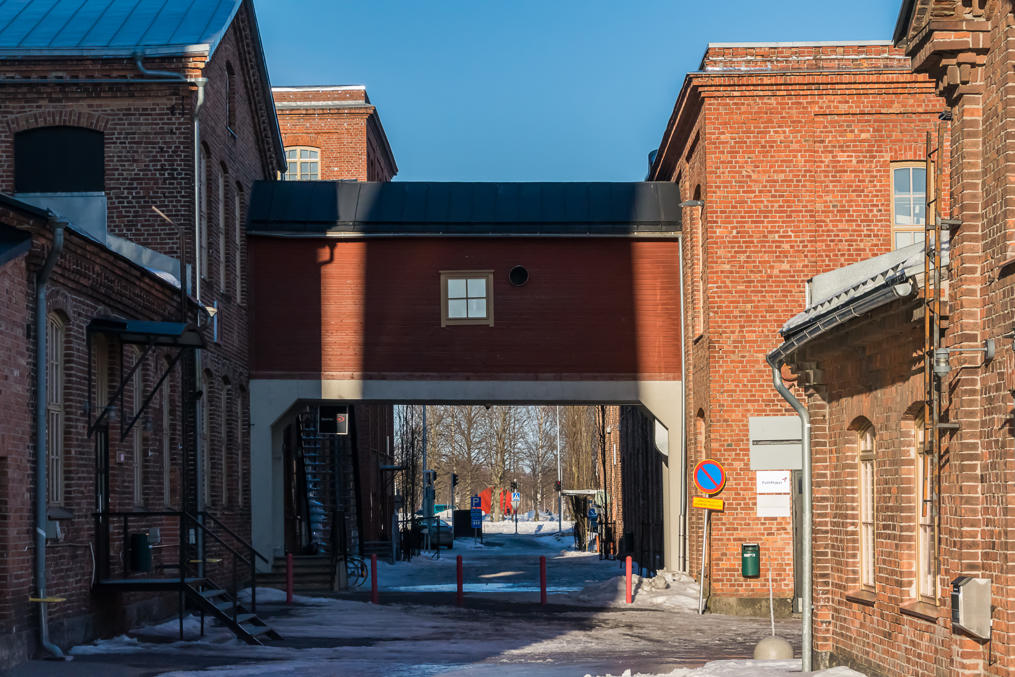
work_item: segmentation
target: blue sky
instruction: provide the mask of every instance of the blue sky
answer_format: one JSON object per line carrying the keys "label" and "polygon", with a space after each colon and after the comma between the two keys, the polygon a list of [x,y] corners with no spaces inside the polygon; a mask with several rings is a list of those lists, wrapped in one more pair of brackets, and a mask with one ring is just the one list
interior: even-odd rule
{"label": "blue sky", "polygon": [[854,0],[850,2],[726,0],[695,2],[688,0],[386,0],[254,0],[273,85],[364,84],[381,117],[400,171],[396,180],[551,181],[619,181],[644,179],[648,152],[658,144],[686,73],[697,68],[707,42],[863,40],[890,39],[901,0]]}

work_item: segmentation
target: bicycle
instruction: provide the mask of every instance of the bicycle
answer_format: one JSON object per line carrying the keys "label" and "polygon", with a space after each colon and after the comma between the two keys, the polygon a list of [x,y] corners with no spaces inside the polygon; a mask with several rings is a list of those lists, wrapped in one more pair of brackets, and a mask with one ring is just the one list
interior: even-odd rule
{"label": "bicycle", "polygon": [[354,589],[365,583],[369,575],[368,567],[364,559],[358,556],[352,555],[346,556],[346,580],[348,589]]}

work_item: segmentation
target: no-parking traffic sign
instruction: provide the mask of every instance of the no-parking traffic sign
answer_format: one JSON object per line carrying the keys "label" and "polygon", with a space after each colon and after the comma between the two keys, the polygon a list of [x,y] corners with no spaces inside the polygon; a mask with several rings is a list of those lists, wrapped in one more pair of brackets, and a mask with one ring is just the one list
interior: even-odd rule
{"label": "no-parking traffic sign", "polygon": [[699,462],[695,467],[692,473],[692,477],[695,484],[699,490],[708,495],[718,494],[724,487],[726,481],[726,477],[724,469],[720,463],[710,459],[706,459]]}

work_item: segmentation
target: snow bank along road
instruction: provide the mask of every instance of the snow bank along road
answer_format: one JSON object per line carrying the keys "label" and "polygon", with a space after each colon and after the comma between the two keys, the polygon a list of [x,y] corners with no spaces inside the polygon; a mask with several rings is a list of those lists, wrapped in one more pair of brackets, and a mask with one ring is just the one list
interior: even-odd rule
{"label": "snow bank along road", "polygon": [[[213,627],[197,641],[197,620],[188,619],[188,631],[195,641],[176,641],[177,622],[173,620],[120,637],[73,649],[74,663],[34,663],[13,674],[19,677],[30,675],[227,675],[414,675],[620,675],[626,670],[647,674],[699,675],[726,674],[719,664],[691,672],[687,669],[718,659],[749,658],[756,642],[769,633],[769,620],[697,615],[692,609],[697,594],[692,582],[682,576],[637,580],[634,605],[623,604],[623,574],[618,563],[567,550],[571,537],[555,538],[556,523],[546,526],[550,534],[490,534],[482,546],[465,539],[435,560],[425,556],[406,563],[380,567],[381,605],[372,605],[354,595],[337,598],[299,598],[289,607],[280,592],[258,589],[259,608],[285,639],[263,647],[250,647],[236,640],[224,629]],[[465,607],[455,607],[455,554],[463,554],[467,582]],[[547,556],[550,593],[547,607],[538,605],[538,555]],[[786,674],[791,664],[740,664],[736,674]],[[799,621],[777,621],[777,633],[799,646]]]}

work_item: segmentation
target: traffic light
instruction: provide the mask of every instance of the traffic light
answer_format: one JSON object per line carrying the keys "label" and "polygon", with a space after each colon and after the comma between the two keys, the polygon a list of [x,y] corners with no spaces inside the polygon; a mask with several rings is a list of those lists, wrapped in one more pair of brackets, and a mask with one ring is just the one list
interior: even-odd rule
{"label": "traffic light", "polygon": [[512,480],[510,485],[512,490],[517,490],[517,488],[518,484],[516,480]]}
{"label": "traffic light", "polygon": [[452,473],[451,478],[451,483],[452,487],[453,487],[457,486],[458,480],[458,476],[456,473]]}
{"label": "traffic light", "polygon": [[554,483],[555,487],[555,491],[559,493],[562,489],[561,482],[560,480],[556,480]]}

